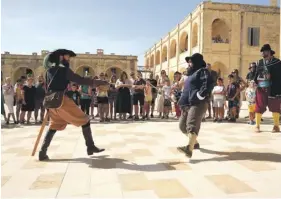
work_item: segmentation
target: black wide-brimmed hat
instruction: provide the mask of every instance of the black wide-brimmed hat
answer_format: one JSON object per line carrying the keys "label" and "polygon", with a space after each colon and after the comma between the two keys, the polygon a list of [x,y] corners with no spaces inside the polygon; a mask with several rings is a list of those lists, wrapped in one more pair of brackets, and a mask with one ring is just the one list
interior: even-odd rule
{"label": "black wide-brimmed hat", "polygon": [[186,62],[189,62],[191,59],[191,61],[196,60],[203,60],[203,55],[200,54],[200,53],[196,53],[191,56],[185,58]]}
{"label": "black wide-brimmed hat", "polygon": [[49,57],[49,61],[52,62],[56,62],[56,60],[57,60],[59,56],[69,55],[71,57],[75,57],[76,55],[73,51],[65,49],[58,49],[50,53]]}
{"label": "black wide-brimmed hat", "polygon": [[187,63],[191,60],[193,64],[198,64],[203,66],[206,67],[206,62],[204,60],[203,55],[199,53],[196,53],[191,56],[185,58],[185,59]]}
{"label": "black wide-brimmed hat", "polygon": [[266,51],[270,51],[273,56],[275,53],[276,52],[272,50],[270,45],[268,44],[264,44],[261,49],[260,52]]}

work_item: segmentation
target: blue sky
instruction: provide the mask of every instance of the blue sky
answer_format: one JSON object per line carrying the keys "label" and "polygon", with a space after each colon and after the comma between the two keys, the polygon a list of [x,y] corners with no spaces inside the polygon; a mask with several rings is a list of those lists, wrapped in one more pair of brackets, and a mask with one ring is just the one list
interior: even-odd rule
{"label": "blue sky", "polygon": [[[162,37],[164,36],[190,13],[201,1],[197,0],[113,0],[9,0],[2,0],[1,21],[1,52],[8,51],[19,54],[36,52],[40,53],[42,49],[51,50],[58,48],[68,48],[80,53],[88,52],[95,53],[98,48],[103,48],[106,54],[112,53],[130,55],[130,54],[139,56],[139,65],[143,65],[143,60],[144,52]],[[264,5],[269,4],[270,0],[229,0],[220,2],[225,2],[255,4],[259,4]]]}

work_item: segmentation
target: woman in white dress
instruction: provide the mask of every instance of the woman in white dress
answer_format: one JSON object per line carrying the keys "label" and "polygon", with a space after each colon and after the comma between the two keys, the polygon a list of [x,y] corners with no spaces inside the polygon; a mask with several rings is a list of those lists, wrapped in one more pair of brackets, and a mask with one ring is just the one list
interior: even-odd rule
{"label": "woman in white dress", "polygon": [[164,70],[161,71],[161,76],[158,81],[157,84],[158,89],[159,87],[159,92],[157,96],[156,103],[157,101],[157,105],[156,110],[157,110],[159,114],[159,118],[163,117],[162,116],[163,111],[164,113],[164,100],[165,100],[162,92],[162,88],[165,84],[165,81],[169,79],[166,74],[166,71]]}
{"label": "woman in white dress", "polygon": [[14,88],[12,84],[11,83],[11,78],[9,77],[6,78],[6,82],[2,87],[4,96],[4,100],[6,105],[8,108],[8,115],[6,123],[9,124],[10,117],[11,115],[13,119],[15,124],[17,123],[15,118],[14,111],[14,97],[15,93],[14,92]]}

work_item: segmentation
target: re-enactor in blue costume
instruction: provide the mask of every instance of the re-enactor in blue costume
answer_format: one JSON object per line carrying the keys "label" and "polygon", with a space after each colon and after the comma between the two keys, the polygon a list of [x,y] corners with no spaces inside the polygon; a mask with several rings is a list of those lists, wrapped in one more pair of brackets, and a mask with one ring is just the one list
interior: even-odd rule
{"label": "re-enactor in blue costume", "polygon": [[201,54],[197,53],[189,57],[185,57],[186,61],[189,65],[188,72],[188,77],[184,84],[184,88],[180,99],[178,103],[180,107],[182,112],[179,123],[180,130],[185,134],[189,136],[189,142],[187,146],[179,147],[178,148],[179,151],[184,152],[190,159],[192,156],[192,152],[194,148],[199,148],[199,145],[197,141],[197,137],[199,132],[202,120],[206,111],[208,107],[208,102],[211,95],[212,90],[213,82],[210,72],[206,68],[206,64]]}

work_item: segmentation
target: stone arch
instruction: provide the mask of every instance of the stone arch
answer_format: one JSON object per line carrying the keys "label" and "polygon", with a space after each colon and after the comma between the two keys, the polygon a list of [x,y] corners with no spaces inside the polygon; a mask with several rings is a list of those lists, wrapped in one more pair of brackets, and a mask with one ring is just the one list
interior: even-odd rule
{"label": "stone arch", "polygon": [[212,23],[212,41],[215,43],[229,43],[229,33],[230,31],[228,26],[224,20],[219,18],[216,18]]}
{"label": "stone arch", "polygon": [[78,66],[75,71],[75,73],[76,73],[81,76],[84,77],[85,73],[85,71],[88,71],[88,74],[93,77],[96,75],[94,70],[91,66],[85,65],[80,65],[82,66]]}
{"label": "stone arch", "polygon": [[150,67],[154,67],[155,60],[154,59],[154,53],[150,58]]}
{"label": "stone arch", "polygon": [[174,58],[176,56],[177,50],[177,43],[175,39],[171,41],[170,48],[170,58]]}
{"label": "stone arch", "polygon": [[161,51],[157,50],[156,55],[155,64],[158,65],[160,64],[160,52]]}
{"label": "stone arch", "polygon": [[167,61],[168,55],[167,46],[165,45],[162,50],[162,62],[163,62]]}
{"label": "stone arch", "polygon": [[44,75],[46,75],[46,71],[44,67],[42,66],[38,66],[40,67],[37,67],[35,71],[36,75],[37,76],[42,75],[44,78],[44,80],[46,76]]}
{"label": "stone arch", "polygon": [[192,48],[196,47],[197,45],[198,47],[198,24],[196,23],[195,22],[192,28]]}
{"label": "stone arch", "polygon": [[181,53],[184,52],[188,51],[188,44],[189,44],[188,40],[189,38],[187,32],[183,32],[181,35],[180,40],[180,51]]}
{"label": "stone arch", "polygon": [[218,73],[218,77],[220,77],[224,79],[224,83],[226,84],[227,82],[226,80],[228,76],[228,72],[226,67],[223,63],[219,62],[216,62],[211,65],[211,69],[217,72]]}
{"label": "stone arch", "polygon": [[118,66],[112,66],[108,67],[105,71],[105,73],[108,77],[109,79],[109,81],[112,75],[116,75],[117,79],[120,78],[121,73],[124,71],[123,69]]}
{"label": "stone arch", "polygon": [[11,78],[12,78],[12,82],[15,83],[16,83],[17,80],[20,79],[21,76],[23,76],[27,77],[28,75],[32,75],[34,78],[36,74],[35,74],[34,70],[28,67],[22,66],[21,66],[17,67],[17,68],[13,70],[13,74]]}

